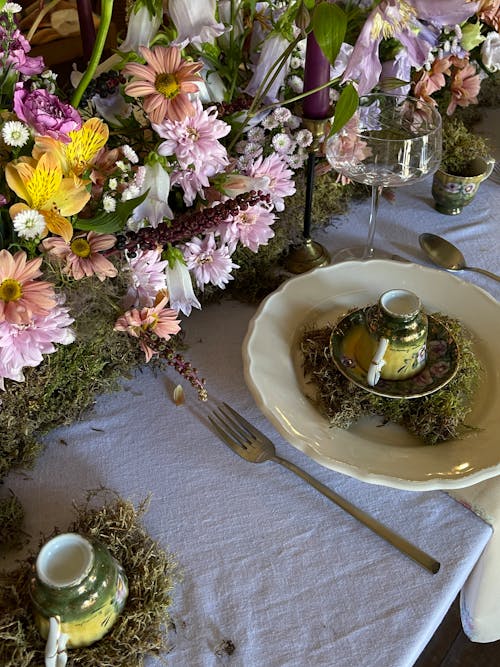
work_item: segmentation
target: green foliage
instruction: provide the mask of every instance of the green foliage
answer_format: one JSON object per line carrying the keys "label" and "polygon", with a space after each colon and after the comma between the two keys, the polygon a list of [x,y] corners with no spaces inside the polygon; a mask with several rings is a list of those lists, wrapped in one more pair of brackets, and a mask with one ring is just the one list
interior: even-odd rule
{"label": "green foliage", "polygon": [[334,64],[345,36],[347,28],[347,18],[345,12],[337,5],[326,2],[322,2],[316,6],[312,16],[312,29],[317,42],[323,52],[331,64]]}
{"label": "green foliage", "polygon": [[441,169],[447,173],[462,176],[467,176],[468,166],[473,159],[478,157],[487,158],[490,154],[490,149],[486,139],[471,131],[460,118],[454,116],[443,120],[443,154],[441,164]]}

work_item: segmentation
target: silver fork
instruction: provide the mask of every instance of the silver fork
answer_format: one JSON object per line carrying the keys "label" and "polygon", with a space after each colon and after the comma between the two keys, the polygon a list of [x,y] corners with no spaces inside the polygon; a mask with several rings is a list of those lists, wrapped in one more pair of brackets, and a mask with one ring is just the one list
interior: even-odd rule
{"label": "silver fork", "polygon": [[419,548],[336,493],[290,461],[277,455],[274,443],[227,404],[223,403],[207,417],[223,442],[242,458],[253,463],[261,463],[265,461],[273,461],[289,469],[310,484],[317,490],[403,553],[434,574],[440,569],[440,563]]}

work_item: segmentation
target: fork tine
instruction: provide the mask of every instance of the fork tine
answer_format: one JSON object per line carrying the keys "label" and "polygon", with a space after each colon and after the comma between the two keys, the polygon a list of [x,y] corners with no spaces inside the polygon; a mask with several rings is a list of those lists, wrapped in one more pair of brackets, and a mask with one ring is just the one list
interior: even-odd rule
{"label": "fork tine", "polygon": [[[262,437],[262,433],[235,410],[225,402],[221,403],[233,416],[232,423],[233,423],[241,428],[246,430],[248,435],[258,438]],[[223,413],[229,418],[231,418],[227,413]],[[219,408],[221,411],[223,409]]]}
{"label": "fork tine", "polygon": [[223,428],[220,425],[211,415],[208,415],[208,419],[218,434],[225,443],[232,449],[237,453],[245,446],[236,440]]}

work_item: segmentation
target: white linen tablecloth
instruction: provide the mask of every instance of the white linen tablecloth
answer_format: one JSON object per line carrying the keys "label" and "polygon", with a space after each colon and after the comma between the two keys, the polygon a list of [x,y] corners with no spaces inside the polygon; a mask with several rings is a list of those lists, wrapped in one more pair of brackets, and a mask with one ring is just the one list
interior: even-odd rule
{"label": "white linen tablecloth", "polygon": [[[214,667],[225,664],[235,667],[320,667],[410,667],[431,638],[492,535],[490,526],[442,491],[409,492],[363,483],[320,466],[286,443],[258,411],[244,383],[240,347],[254,307],[228,301],[192,314],[188,328],[189,357],[208,382],[209,393],[218,400],[226,400],[275,440],[279,452],[441,561],[441,571],[433,576],[338,508],[293,474],[270,462],[258,466],[240,459],[215,436],[204,418],[207,409],[187,387],[184,406],[174,406],[172,392],[179,379],[173,371],[155,375],[148,367],[124,384],[123,391],[98,397],[94,410],[79,423],[55,430],[46,437],[46,450],[28,474],[11,473],[6,482],[27,508],[27,528],[36,546],[40,530],[47,535],[55,525],[64,530],[73,518],[71,501],[82,502],[86,491],[103,485],[138,503],[151,492],[151,507],[144,520],[151,535],[176,554],[185,577],[174,593],[173,617],[176,627],[166,664],[175,667]],[[220,643],[229,639],[236,648],[230,657],[220,653]],[[151,658],[149,666],[164,664]]]}

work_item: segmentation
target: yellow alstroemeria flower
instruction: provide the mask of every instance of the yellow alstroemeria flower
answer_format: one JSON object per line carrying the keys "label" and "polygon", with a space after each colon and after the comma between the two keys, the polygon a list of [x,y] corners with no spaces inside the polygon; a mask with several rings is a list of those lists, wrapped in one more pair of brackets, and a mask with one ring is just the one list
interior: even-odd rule
{"label": "yellow alstroemeria flower", "polygon": [[44,217],[48,231],[60,236],[69,242],[73,234],[73,228],[71,222],[64,216],[70,216],[80,212],[90,198],[90,194],[87,190],[83,181],[76,177],[64,177],[59,163],[55,156],[48,154],[43,154],[38,161],[29,157],[23,157],[16,161],[8,164],[5,169],[5,174],[8,185],[24,203],[20,202],[11,206],[9,212],[12,219],[19,213],[26,210],[36,210]]}
{"label": "yellow alstroemeria flower", "polygon": [[109,128],[104,122],[97,118],[92,118],[85,122],[80,129],[67,133],[72,142],[66,144],[46,136],[35,136],[35,144],[32,154],[35,159],[40,159],[43,154],[50,153],[57,158],[61,166],[63,174],[80,176],[92,163],[99,150],[105,146],[109,137]]}

